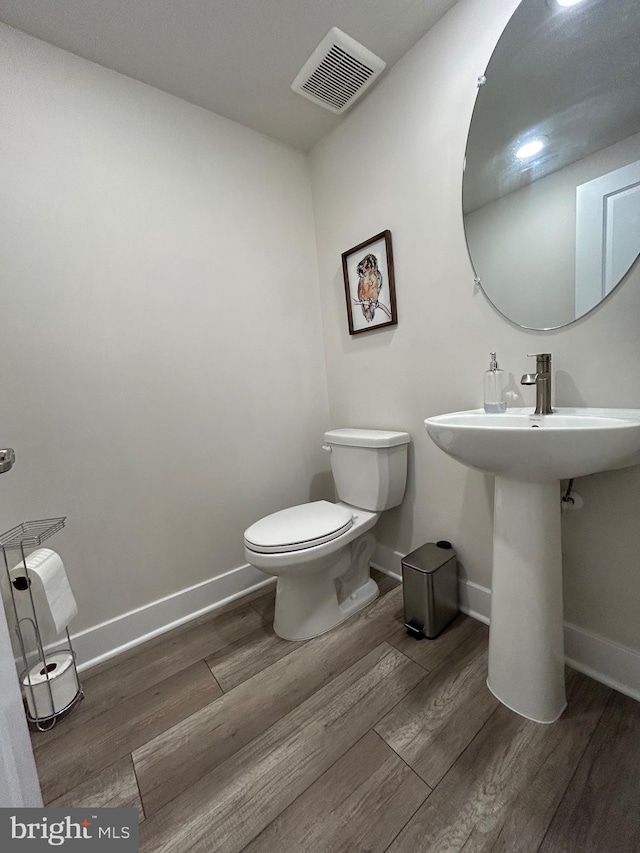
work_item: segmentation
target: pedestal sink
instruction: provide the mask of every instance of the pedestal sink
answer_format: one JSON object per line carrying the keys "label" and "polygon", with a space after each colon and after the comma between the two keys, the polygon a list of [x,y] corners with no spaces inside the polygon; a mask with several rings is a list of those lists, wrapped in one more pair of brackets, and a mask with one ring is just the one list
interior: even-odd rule
{"label": "pedestal sink", "polygon": [[493,562],[488,687],[502,703],[525,717],[543,723],[554,722],[565,708],[560,501],[559,480],[640,464],[640,409],[559,408],[549,415],[535,415],[532,409],[510,409],[500,414],[486,414],[480,409],[437,416],[424,420],[428,434],[443,451],[466,466],[495,475]]}

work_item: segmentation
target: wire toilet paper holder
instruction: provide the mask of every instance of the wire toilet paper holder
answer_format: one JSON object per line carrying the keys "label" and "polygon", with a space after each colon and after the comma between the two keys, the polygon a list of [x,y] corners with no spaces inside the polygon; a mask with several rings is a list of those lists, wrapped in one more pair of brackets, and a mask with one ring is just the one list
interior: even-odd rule
{"label": "wire toilet paper holder", "polygon": [[[65,630],[68,645],[61,647],[57,645],[46,654],[38,615],[33,596],[26,553],[37,547],[65,526],[66,516],[25,522],[0,535],[0,548],[2,552],[9,588],[24,671],[20,678],[22,687],[28,692],[31,702],[27,701],[25,709],[28,721],[40,731],[49,731],[61,716],[66,713],[83,698],[84,694],[78,677],[75,652],[72,647],[68,626]],[[48,658],[65,652],[70,655],[74,678],[78,688],[72,699],[62,708],[56,709],[53,691],[53,685],[56,675],[50,674],[54,667],[48,664]],[[20,553],[22,565],[27,582],[24,590],[29,592],[30,616],[20,616],[14,588],[8,554],[16,551]],[[42,664],[41,674],[45,677],[46,692],[45,696],[49,701],[52,713],[43,715],[39,711],[32,681],[30,657],[38,653],[38,662]],[[30,633],[36,647],[28,651]]]}

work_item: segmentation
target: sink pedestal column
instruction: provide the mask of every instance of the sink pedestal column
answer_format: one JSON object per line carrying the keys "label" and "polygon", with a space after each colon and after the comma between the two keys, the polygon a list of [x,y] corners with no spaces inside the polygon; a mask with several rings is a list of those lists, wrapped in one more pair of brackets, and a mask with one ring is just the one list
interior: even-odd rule
{"label": "sink pedestal column", "polygon": [[537,722],[550,723],[558,719],[566,705],[564,667],[562,568],[559,481],[531,482],[495,476],[494,537],[488,687],[501,702],[518,713]]}

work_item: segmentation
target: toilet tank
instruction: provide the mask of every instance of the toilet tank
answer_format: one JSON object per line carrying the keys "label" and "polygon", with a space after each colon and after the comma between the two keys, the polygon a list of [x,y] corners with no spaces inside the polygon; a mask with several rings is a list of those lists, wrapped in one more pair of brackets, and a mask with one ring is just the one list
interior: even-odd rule
{"label": "toilet tank", "polygon": [[330,460],[337,493],[339,500],[352,506],[371,511],[382,511],[400,504],[405,492],[407,469],[407,447],[410,440],[409,434],[403,432],[363,429],[338,429],[325,432],[324,437],[325,446],[331,450]]}

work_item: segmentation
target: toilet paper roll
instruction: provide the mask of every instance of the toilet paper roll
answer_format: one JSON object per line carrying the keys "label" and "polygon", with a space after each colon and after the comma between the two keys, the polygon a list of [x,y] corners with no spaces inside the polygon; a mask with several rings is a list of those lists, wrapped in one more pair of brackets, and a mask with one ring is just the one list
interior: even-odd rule
{"label": "toilet paper roll", "polygon": [[73,664],[72,652],[66,651],[60,651],[47,656],[45,662],[40,661],[21,677],[21,681],[30,716],[34,719],[41,719],[50,717],[59,713],[69,706],[79,691],[79,686],[76,670]]}
{"label": "toilet paper roll", "polygon": [[43,644],[52,643],[78,613],[77,605],[67,577],[63,563],[59,555],[50,549],[38,549],[26,558],[27,573],[22,561],[10,571],[10,576],[19,618],[34,618],[29,591],[30,586]]}

